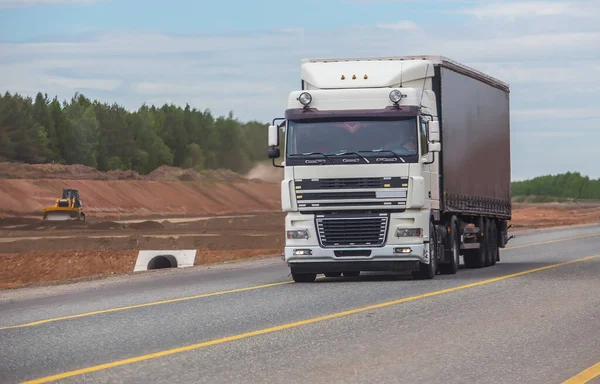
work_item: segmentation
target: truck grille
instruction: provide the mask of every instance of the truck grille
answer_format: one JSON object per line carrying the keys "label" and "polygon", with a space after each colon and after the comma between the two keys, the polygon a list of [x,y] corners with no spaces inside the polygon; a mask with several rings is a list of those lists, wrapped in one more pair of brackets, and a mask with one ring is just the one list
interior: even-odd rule
{"label": "truck grille", "polygon": [[377,195],[375,191],[362,191],[360,192],[340,192],[318,193],[319,192],[307,193],[297,192],[296,196],[298,200],[327,200],[350,199],[376,199]]}
{"label": "truck grille", "polygon": [[384,214],[376,216],[337,217],[327,216],[317,216],[316,221],[320,244],[324,247],[343,247],[366,246],[375,247],[382,246],[385,242],[388,224],[388,216]]}
{"label": "truck grille", "polygon": [[378,188],[398,188],[407,187],[408,183],[408,178],[398,177],[376,177],[374,178],[346,178],[312,179],[299,179],[295,180],[295,185],[302,191],[306,190],[351,189]]}

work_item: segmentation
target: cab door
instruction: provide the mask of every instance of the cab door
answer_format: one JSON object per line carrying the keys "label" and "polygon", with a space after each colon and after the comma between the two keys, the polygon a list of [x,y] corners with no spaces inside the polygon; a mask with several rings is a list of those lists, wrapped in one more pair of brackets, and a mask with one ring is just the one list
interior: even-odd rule
{"label": "cab door", "polygon": [[439,163],[438,156],[428,150],[428,144],[429,140],[427,119],[420,118],[420,134],[422,149],[421,155],[424,159],[424,177],[426,180],[426,193],[430,203],[429,207],[435,209],[439,209],[440,206],[439,201],[440,196],[439,185]]}
{"label": "cab door", "polygon": [[427,119],[422,116],[419,119],[419,145],[420,155],[423,160],[423,170],[422,175],[424,179],[424,188],[426,203],[426,208],[434,208],[431,204],[432,192],[432,168],[432,164],[426,164],[431,162],[431,158],[432,154],[428,150],[427,125]]}

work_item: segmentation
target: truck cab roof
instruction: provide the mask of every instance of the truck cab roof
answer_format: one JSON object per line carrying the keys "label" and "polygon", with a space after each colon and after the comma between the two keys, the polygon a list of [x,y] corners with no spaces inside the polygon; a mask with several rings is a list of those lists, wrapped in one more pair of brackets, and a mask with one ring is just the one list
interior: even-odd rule
{"label": "truck cab roof", "polygon": [[[424,80],[434,76],[434,67],[439,66],[445,67],[462,74],[471,77],[505,91],[509,93],[509,85],[496,78],[446,57],[439,55],[423,55],[419,56],[360,57],[324,58],[309,58],[301,60],[302,78],[305,89],[335,89],[358,88],[398,87],[423,87]],[[431,84],[425,83],[425,88],[430,89]]]}

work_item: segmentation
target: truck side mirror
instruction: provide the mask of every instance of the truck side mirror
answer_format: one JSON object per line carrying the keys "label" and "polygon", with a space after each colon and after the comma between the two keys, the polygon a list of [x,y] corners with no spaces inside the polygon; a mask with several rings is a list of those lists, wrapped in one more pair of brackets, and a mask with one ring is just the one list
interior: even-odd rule
{"label": "truck side mirror", "polygon": [[269,148],[268,151],[268,157],[272,159],[279,158],[280,156],[280,149],[278,148]]}
{"label": "truck side mirror", "polygon": [[428,124],[428,131],[429,141],[433,143],[434,142],[440,142],[440,138],[439,121],[429,121]]}
{"label": "truck side mirror", "polygon": [[268,128],[268,146],[271,147],[275,147],[279,146],[279,138],[278,127],[275,125],[270,125]]}
{"label": "truck side mirror", "polygon": [[434,153],[436,152],[440,152],[441,150],[441,143],[437,142],[435,143],[429,143],[428,146],[429,151]]}

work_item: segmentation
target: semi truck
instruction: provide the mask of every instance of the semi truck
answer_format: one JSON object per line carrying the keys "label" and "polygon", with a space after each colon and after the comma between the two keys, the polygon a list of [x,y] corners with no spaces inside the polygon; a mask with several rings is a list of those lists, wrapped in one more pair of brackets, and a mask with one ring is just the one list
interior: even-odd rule
{"label": "semi truck", "polygon": [[285,250],[282,256],[295,282],[313,282],[320,273],[328,277],[357,276],[366,271],[408,272],[416,279],[432,279],[438,274],[457,274],[461,258],[468,269],[490,267],[500,261],[500,251],[509,241],[511,210],[510,118],[509,85],[491,76],[443,56],[418,56],[314,59],[301,59],[301,88],[290,92],[283,117],[274,119],[268,129],[268,155],[275,167],[283,168],[284,179],[281,183],[281,203],[285,216]]}

